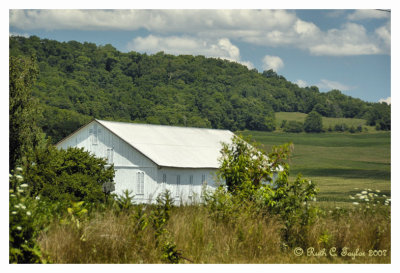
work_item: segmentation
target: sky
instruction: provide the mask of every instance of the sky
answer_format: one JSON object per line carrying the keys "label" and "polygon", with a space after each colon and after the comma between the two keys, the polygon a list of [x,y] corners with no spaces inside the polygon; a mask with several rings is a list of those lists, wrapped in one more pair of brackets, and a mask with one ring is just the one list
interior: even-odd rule
{"label": "sky", "polygon": [[210,9],[204,10],[188,9],[125,9],[109,10],[9,9],[9,35],[35,36],[62,41],[94,42],[98,45],[110,44],[123,52],[136,51],[141,53],[154,54],[160,51],[173,55],[188,54],[222,58],[240,63],[260,72],[272,69],[290,81],[302,87],[315,85],[323,93],[337,88],[344,94],[370,102],[385,101],[391,103],[391,12],[371,9],[352,10],[348,9],[323,10],[263,9]]}

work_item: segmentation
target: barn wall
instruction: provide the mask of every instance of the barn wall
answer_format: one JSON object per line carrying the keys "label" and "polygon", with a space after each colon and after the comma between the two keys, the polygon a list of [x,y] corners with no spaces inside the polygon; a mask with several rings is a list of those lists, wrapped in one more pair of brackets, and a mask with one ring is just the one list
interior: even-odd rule
{"label": "barn wall", "polygon": [[[115,193],[122,195],[124,190],[129,190],[135,196],[133,200],[137,203],[154,203],[158,195],[167,189],[171,192],[176,204],[186,203],[190,203],[194,201],[199,202],[203,187],[203,183],[209,189],[215,186],[215,169],[188,169],[164,167],[159,167],[153,162],[99,123],[94,121],[73,134],[69,137],[58,144],[58,148],[66,149],[69,147],[74,147],[83,148],[99,157],[108,158],[113,165],[116,171],[114,180],[115,184]],[[143,195],[140,191],[138,173],[144,172],[144,182]],[[189,185],[191,175],[193,178],[193,186]],[[177,186],[178,175],[180,178],[180,185]],[[166,183],[163,183],[164,174],[166,178]],[[97,132],[97,141],[96,134],[93,132]]]}

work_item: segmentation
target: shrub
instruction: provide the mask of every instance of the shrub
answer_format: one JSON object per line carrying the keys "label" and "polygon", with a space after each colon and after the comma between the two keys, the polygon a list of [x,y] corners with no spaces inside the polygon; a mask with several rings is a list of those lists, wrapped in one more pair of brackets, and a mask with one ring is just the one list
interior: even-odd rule
{"label": "shrub", "polygon": [[303,123],[301,122],[293,121],[289,121],[285,126],[283,129],[284,132],[297,133],[299,133],[303,131]]}
{"label": "shrub", "polygon": [[34,217],[32,211],[32,202],[34,201],[29,198],[28,188],[28,184],[23,182],[22,169],[18,168],[17,167],[15,175],[10,174],[9,205],[9,263],[40,263],[42,262],[40,249],[35,240],[37,235],[38,230],[35,230],[34,221]]}
{"label": "shrub", "polygon": [[66,150],[59,150],[51,145],[47,145],[46,147],[35,151],[30,159],[31,164],[28,164],[25,173],[26,179],[32,183],[31,196],[40,196],[47,199],[60,201],[64,200],[69,201],[85,201],[91,203],[103,202],[107,199],[107,195],[103,191],[103,185],[112,182],[115,172],[113,166],[106,168],[106,160],[95,157],[81,148],[69,148]]}
{"label": "shrub", "polygon": [[304,131],[309,132],[316,132],[318,133],[323,131],[323,128],[322,117],[318,112],[312,111],[307,116],[304,123]]}

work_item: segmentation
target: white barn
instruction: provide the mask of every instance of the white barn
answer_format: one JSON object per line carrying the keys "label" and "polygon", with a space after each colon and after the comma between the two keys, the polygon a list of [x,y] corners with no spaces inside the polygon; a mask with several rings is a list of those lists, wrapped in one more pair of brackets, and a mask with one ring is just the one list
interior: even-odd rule
{"label": "white barn", "polygon": [[135,203],[154,203],[157,195],[168,189],[177,204],[184,203],[198,202],[204,187],[216,187],[215,173],[219,166],[218,158],[220,157],[221,143],[230,143],[234,134],[228,130],[223,130],[139,124],[98,120],[95,119],[59,142],[56,147],[63,149],[70,147],[83,148],[98,157],[106,158],[109,164],[113,164],[116,171],[114,180],[115,184],[115,193],[120,194],[126,190],[133,192]]}

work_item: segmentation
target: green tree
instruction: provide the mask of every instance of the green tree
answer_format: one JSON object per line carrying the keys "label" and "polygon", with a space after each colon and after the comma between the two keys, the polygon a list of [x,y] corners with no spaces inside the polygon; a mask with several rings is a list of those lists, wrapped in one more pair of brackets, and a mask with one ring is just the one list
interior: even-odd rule
{"label": "green tree", "polygon": [[33,163],[28,165],[24,176],[27,181],[30,181],[31,189],[31,196],[40,196],[52,200],[71,201],[102,202],[106,200],[103,190],[103,185],[113,182],[115,172],[113,166],[107,166],[106,160],[95,157],[81,148],[69,148],[66,150],[59,150],[52,145],[48,144],[46,148],[36,149],[29,161]]}
{"label": "green tree", "polygon": [[286,132],[295,133],[299,133],[303,131],[303,123],[301,122],[290,120],[292,121],[287,122],[283,128],[283,131]]}
{"label": "green tree", "polygon": [[20,58],[11,56],[9,59],[9,170],[15,169],[17,162],[20,162],[29,150],[36,146],[40,138],[40,130],[36,125],[36,121],[40,113],[38,109],[36,101],[32,96],[31,89],[36,79],[38,72],[34,59]]}
{"label": "green tree", "polygon": [[323,131],[323,129],[322,116],[318,113],[314,111],[311,111],[307,116],[304,123],[304,131],[309,132],[316,132],[318,133]]}

